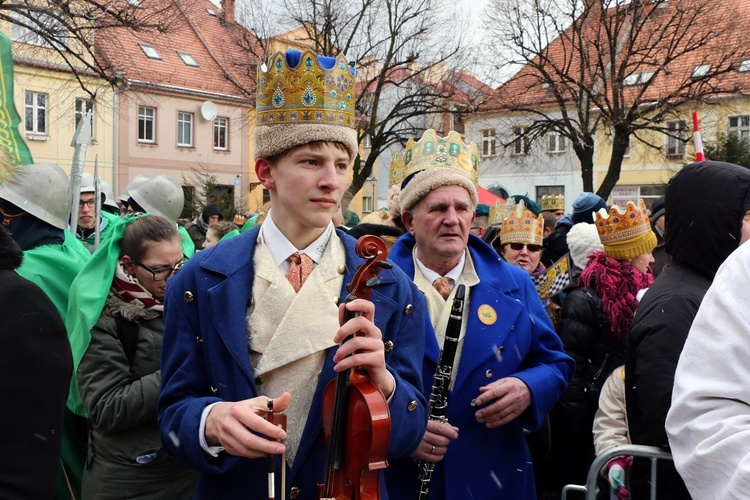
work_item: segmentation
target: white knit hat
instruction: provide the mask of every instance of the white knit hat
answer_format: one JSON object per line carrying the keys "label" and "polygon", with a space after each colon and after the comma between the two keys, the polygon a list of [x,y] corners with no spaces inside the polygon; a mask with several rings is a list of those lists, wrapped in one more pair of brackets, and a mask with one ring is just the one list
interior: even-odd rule
{"label": "white knit hat", "polygon": [[596,227],[592,224],[583,222],[574,225],[567,234],[567,242],[574,267],[581,269],[585,268],[588,262],[588,255],[596,251],[603,250],[603,246],[600,240]]}

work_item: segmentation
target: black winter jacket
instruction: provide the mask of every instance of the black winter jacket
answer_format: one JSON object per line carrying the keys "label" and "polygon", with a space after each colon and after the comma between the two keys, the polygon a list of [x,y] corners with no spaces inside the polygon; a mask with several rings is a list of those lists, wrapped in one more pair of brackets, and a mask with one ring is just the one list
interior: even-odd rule
{"label": "black winter jacket", "polygon": [[[633,443],[669,448],[664,425],[670,404],[676,366],[690,328],[705,293],[724,259],[738,247],[743,216],[750,206],[750,169],[719,162],[703,162],[684,167],[668,184],[665,203],[668,226],[666,233],[666,251],[674,258],[643,297],[636,312],[628,337],[626,359],[626,401],[630,436]],[[690,497],[682,481],[671,462],[660,462],[658,474],[658,499],[682,499]],[[631,476],[631,492],[634,498],[648,498],[648,462],[636,461]]]}

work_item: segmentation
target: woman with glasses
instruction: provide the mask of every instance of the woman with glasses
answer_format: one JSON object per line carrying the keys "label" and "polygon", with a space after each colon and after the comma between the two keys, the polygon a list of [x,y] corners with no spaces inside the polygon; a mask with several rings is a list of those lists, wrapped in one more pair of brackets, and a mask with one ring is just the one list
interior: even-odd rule
{"label": "woman with glasses", "polygon": [[160,216],[128,216],[115,230],[115,234],[94,256],[75,281],[71,291],[75,298],[71,306],[81,309],[75,329],[80,332],[93,323],[93,313],[98,309],[98,318],[90,329],[90,340],[76,372],[80,393],[91,423],[87,462],[83,477],[82,498],[89,498],[192,498],[196,476],[163,449],[157,425],[157,401],[160,390],[160,358],[163,329],[163,300],[167,281],[183,262],[181,241],[173,223]]}
{"label": "woman with glasses", "polygon": [[594,458],[592,427],[601,389],[605,381],[613,370],[624,363],[626,339],[638,304],[638,298],[654,280],[649,266],[653,259],[651,252],[658,243],[651,227],[645,203],[638,204],[629,201],[624,211],[615,205],[608,213],[604,208],[594,214],[596,231],[604,248],[590,254],[581,274],[578,285],[569,292],[562,305],[562,327],[559,333],[566,353],[576,360],[576,369],[566,392],[551,413],[553,440],[553,456],[557,462],[560,486],[571,483],[584,484],[590,466]]}

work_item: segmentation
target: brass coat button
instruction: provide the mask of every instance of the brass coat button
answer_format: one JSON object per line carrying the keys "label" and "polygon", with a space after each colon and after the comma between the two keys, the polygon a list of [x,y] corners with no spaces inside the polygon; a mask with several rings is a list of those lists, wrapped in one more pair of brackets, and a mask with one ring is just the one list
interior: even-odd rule
{"label": "brass coat button", "polygon": [[197,343],[202,344],[203,341],[201,337],[200,336],[196,337],[196,339]]}
{"label": "brass coat button", "polygon": [[411,314],[413,310],[413,305],[411,304],[407,304],[404,309],[404,314],[407,315]]}
{"label": "brass coat button", "polygon": [[293,500],[298,498],[299,496],[300,491],[299,487],[292,487],[290,491],[290,499],[292,499]]}
{"label": "brass coat button", "polygon": [[491,378],[492,376],[492,370],[488,369],[485,374],[486,378]]}
{"label": "brass coat button", "polygon": [[211,385],[210,389],[213,394],[217,394],[218,393],[218,389],[217,389],[212,386]]}
{"label": "brass coat button", "polygon": [[189,291],[185,291],[184,294],[184,298],[185,302],[189,303],[193,302],[194,298],[193,294]]}
{"label": "brass coat button", "polygon": [[393,350],[394,346],[393,342],[389,340],[385,342],[384,343],[384,350],[387,352],[389,352]]}
{"label": "brass coat button", "polygon": [[334,296],[333,299],[333,303],[337,305],[338,305],[340,298],[338,296]]}
{"label": "brass coat button", "polygon": [[262,375],[255,377],[255,381],[256,385],[259,385],[264,383],[265,381],[265,377]]}
{"label": "brass coat button", "polygon": [[408,404],[407,409],[407,410],[411,412],[415,410],[416,409],[418,405],[417,401],[412,401]]}
{"label": "brass coat button", "polygon": [[342,264],[338,266],[338,273],[341,275],[345,274],[346,270],[346,266]]}

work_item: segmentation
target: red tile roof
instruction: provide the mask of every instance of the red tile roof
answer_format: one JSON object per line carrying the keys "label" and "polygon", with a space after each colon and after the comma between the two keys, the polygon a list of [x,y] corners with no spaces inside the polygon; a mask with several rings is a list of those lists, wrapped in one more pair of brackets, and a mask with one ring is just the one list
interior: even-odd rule
{"label": "red tile roof", "polygon": [[[646,89],[641,84],[622,88],[622,94],[618,96],[617,87],[610,84],[610,80],[604,82],[602,91],[611,102],[621,96],[625,102],[647,103],[666,98],[688,99],[693,90],[681,88],[690,78],[696,66],[708,62],[726,69],[731,62],[733,69],[702,85],[714,96],[750,92],[750,72],[738,72],[737,68],[743,60],[750,59],[750,30],[742,29],[750,20],[750,0],[738,0],[731,2],[709,2],[705,0],[664,0],[644,10],[651,19],[637,24],[638,29],[649,30],[660,25],[658,16],[672,20],[671,30],[682,34],[673,59],[666,60],[667,51],[653,42],[654,38],[672,44],[676,41],[667,36],[659,37],[638,37],[642,47],[659,48],[652,51],[650,64],[639,64],[633,55],[627,73],[641,73],[656,70],[655,78]],[[556,104],[556,97],[536,69],[526,65],[485,99],[480,111],[493,111],[505,109],[538,108]],[[544,55],[551,62],[546,65],[547,70],[553,67],[565,69],[560,76],[553,76],[553,82],[570,77],[583,81],[586,87],[592,88],[592,70],[599,58],[594,52],[596,43],[607,44],[600,15],[592,15],[581,30],[591,51],[588,57],[591,66],[581,71],[580,57],[571,47],[573,35],[570,27],[547,46]],[[706,45],[686,50],[686,46],[707,34],[712,38]],[[695,19],[690,19],[689,14],[694,5],[707,5],[708,9]],[[602,16],[609,21],[616,15],[614,6]],[[729,60],[723,59],[734,42],[740,48],[733,51]],[[561,96],[565,101],[573,101],[571,94]],[[576,89],[571,85],[559,85],[560,89]],[[637,44],[630,54],[639,54]],[[675,13],[682,8],[683,18]]]}
{"label": "red tile roof", "polygon": [[[252,35],[236,23],[226,23],[220,17],[219,9],[208,0],[192,0],[185,2],[178,0],[168,0],[167,19],[167,29],[162,32],[154,30],[136,31],[124,28],[111,28],[97,32],[96,44],[104,60],[111,66],[111,70],[119,73],[133,85],[155,86],[180,91],[213,93],[235,99],[254,100],[254,69],[247,71],[255,62],[255,57],[240,49],[236,42],[238,36],[245,35],[252,40]],[[140,45],[150,45],[157,51],[161,59],[148,58]],[[197,67],[187,65],[177,52],[188,53],[198,63]],[[141,5],[146,9],[155,4],[144,1]],[[209,9],[218,15],[211,15]]]}

